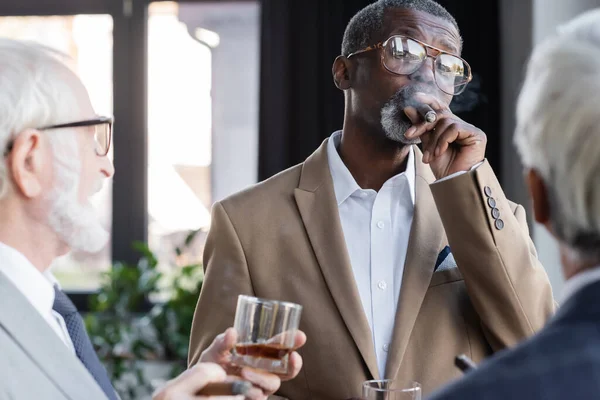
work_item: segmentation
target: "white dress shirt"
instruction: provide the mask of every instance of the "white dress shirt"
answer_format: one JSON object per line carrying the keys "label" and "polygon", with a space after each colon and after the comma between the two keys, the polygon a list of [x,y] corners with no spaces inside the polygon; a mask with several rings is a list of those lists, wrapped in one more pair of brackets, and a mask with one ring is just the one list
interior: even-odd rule
{"label": "white dress shirt", "polygon": [[406,170],[385,182],[379,192],[369,189],[361,189],[340,157],[337,150],[341,139],[341,131],[332,134],[328,144],[328,160],[331,173],[341,222],[356,284],[360,295],[364,311],[370,326],[380,374],[383,378],[394,327],[396,310],[398,302],[414,211],[416,173],[413,148],[410,149]]}
{"label": "white dress shirt", "polygon": [[63,318],[56,312],[53,309],[55,294],[53,285],[56,281],[49,271],[42,273],[34,267],[30,261],[22,254],[16,250],[0,242],[0,270],[33,306],[70,350],[74,352],[74,348]]}
{"label": "white dress shirt", "polygon": [[568,300],[585,287],[600,280],[600,266],[591,269],[585,270],[575,275],[566,281],[563,288],[561,299],[561,304]]}
{"label": "white dress shirt", "polygon": [[[379,192],[369,189],[363,189],[358,185],[339,155],[338,151],[342,132],[337,130],[330,138],[327,149],[329,166],[332,177],[343,232],[355,280],[361,299],[364,311],[370,326],[380,374],[381,378],[385,376],[385,367],[393,333],[397,307],[413,218],[416,193],[416,184],[415,155],[412,146],[409,151],[406,170],[386,181]],[[468,172],[460,171],[436,181],[448,180]],[[481,165],[483,161],[473,166],[471,172]]]}

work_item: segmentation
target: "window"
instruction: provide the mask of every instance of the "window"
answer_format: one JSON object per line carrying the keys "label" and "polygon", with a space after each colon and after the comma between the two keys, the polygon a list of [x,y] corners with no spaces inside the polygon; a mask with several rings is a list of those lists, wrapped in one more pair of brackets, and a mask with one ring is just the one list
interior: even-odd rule
{"label": "window", "polygon": [[210,209],[213,202],[255,183],[257,178],[258,132],[259,31],[259,5],[255,2],[209,2],[197,3],[155,2],[149,6],[148,43],[148,236],[150,248],[157,254],[161,266],[177,265],[174,249],[181,244],[191,230],[203,230],[183,258],[186,263],[201,261],[203,244],[210,222]]}

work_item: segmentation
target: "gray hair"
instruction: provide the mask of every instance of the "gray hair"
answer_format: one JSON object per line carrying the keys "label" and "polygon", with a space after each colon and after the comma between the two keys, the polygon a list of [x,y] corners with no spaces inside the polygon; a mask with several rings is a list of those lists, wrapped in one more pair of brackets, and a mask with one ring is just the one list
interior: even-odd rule
{"label": "gray hair", "polygon": [[433,0],[378,0],[359,11],[350,21],[347,26],[344,34],[341,49],[341,54],[345,56],[374,44],[373,41],[382,34],[382,30],[384,26],[384,19],[386,11],[393,8],[401,8],[424,12],[443,19],[451,23],[458,30],[458,26],[455,20],[447,10]]}
{"label": "gray hair", "polygon": [[0,199],[5,196],[11,186],[9,180],[4,152],[10,142],[14,137],[25,129],[54,124],[58,121],[65,121],[77,106],[72,87],[65,79],[65,74],[73,73],[59,59],[68,56],[36,43],[20,41],[4,38],[0,38]]}
{"label": "gray hair", "polygon": [[600,259],[600,113],[598,108],[600,103],[600,8],[581,15],[559,28],[558,33],[537,46],[529,60],[525,81],[517,103],[517,124],[514,141],[525,167],[534,169],[542,176],[548,189],[551,212],[551,223],[556,234],[580,259],[595,260]]}

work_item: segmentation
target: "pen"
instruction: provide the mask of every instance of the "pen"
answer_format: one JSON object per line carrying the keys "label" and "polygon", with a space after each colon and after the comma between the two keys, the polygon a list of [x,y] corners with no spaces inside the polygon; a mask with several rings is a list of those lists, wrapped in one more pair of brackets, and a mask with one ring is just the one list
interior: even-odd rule
{"label": "pen", "polygon": [[464,354],[455,357],[455,366],[457,367],[464,373],[477,368],[476,364],[468,357]]}

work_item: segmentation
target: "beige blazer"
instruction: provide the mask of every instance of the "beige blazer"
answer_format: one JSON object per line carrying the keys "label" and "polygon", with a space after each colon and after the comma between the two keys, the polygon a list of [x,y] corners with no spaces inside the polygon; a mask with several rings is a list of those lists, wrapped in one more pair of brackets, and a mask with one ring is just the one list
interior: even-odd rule
{"label": "beige blazer", "polygon": [[[380,378],[370,328],[363,310],[347,252],[328,163],[327,140],[305,162],[214,205],[211,226],[204,253],[205,279],[193,322],[189,361],[192,365],[217,334],[233,324],[237,298],[240,293],[303,304],[301,328],[308,335],[308,342],[300,352],[304,360],[303,370],[296,379],[282,385],[279,395],[294,400],[346,399],[360,396],[362,381]],[[422,162],[422,153],[415,146],[416,188],[415,210],[392,341],[386,367],[386,377],[406,384],[413,379],[421,384],[425,394],[462,374],[454,366],[454,356],[464,353],[477,362],[493,352],[515,344],[539,330],[555,310],[550,284],[529,237],[524,208],[507,200],[488,162],[468,173],[437,184],[430,168]],[[434,273],[437,257],[448,244],[459,268],[445,268]],[[500,215],[494,219],[490,205],[494,203]]]}

